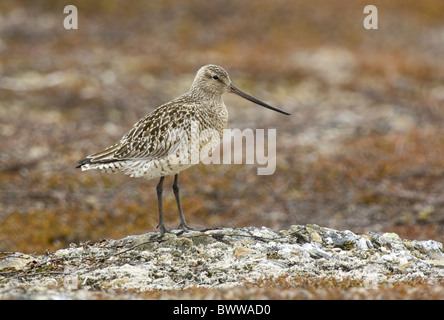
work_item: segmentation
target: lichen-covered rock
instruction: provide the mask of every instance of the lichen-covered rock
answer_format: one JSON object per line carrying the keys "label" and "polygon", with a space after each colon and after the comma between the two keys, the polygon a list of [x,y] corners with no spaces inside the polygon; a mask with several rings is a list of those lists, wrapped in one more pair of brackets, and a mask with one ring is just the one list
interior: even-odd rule
{"label": "lichen-covered rock", "polygon": [[16,253],[0,258],[0,298],[93,298],[98,292],[110,295],[125,298],[125,292],[143,292],[153,290],[182,289],[192,287],[230,287],[268,277],[295,276],[324,277],[332,276],[339,280],[343,278],[361,280],[365,283],[373,284],[419,278],[432,284],[444,276],[444,256],[442,243],[431,240],[426,241],[404,240],[394,233],[357,235],[350,231],[340,231],[313,225],[302,225],[277,232],[266,228],[228,228],[184,233],[180,231],[160,237],[158,233],[150,233],[113,240],[71,246],[49,255],[34,256]]}

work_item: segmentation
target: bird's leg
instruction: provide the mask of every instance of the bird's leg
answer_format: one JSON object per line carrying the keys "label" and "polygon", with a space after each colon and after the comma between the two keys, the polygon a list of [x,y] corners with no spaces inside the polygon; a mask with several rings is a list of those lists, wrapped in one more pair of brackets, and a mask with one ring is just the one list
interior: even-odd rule
{"label": "bird's leg", "polygon": [[174,178],[173,189],[177,205],[179,211],[180,223],[179,227],[183,229],[185,231],[194,230],[196,230],[187,225],[183,212],[180,200],[179,191],[178,178],[178,174],[176,174]]}
{"label": "bird's leg", "polygon": [[159,221],[159,223],[157,227],[160,229],[160,235],[162,236],[167,232],[169,232],[170,231],[166,229],[164,223],[163,213],[162,198],[163,186],[163,182],[165,178],[166,177],[162,176],[156,188],[158,201]]}

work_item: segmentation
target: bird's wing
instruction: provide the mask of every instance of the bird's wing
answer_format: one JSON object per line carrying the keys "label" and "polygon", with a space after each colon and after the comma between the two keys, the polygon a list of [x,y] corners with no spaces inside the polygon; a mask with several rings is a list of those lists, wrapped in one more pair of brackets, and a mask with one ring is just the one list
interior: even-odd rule
{"label": "bird's wing", "polygon": [[100,152],[90,155],[85,159],[78,162],[79,166],[88,163],[108,163],[117,161],[134,160],[144,160],[149,161],[163,158],[177,152],[189,133],[189,123],[194,115],[192,105],[182,104],[176,108],[169,105],[164,105],[158,108],[137,122],[129,132],[117,143]]}

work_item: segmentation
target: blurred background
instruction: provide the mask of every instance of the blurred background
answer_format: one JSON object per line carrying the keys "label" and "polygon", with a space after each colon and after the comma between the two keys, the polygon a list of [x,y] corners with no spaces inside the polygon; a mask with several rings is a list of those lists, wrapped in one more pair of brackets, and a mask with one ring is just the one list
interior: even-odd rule
{"label": "blurred background", "polygon": [[[136,121],[157,107],[189,89],[196,71],[204,64],[213,63],[223,66],[229,73],[234,84],[252,95],[292,113],[289,117],[259,107],[236,96],[224,95],[230,116],[229,128],[277,129],[277,168],[273,176],[258,176],[256,165],[198,165],[182,173],[180,179],[182,203],[188,223],[196,228],[262,226],[277,230],[284,229],[293,224],[313,224],[356,232],[396,232],[403,238],[444,240],[444,0],[349,1],[341,0],[317,1],[249,0],[175,1],[0,1],[0,251],[42,252],[76,243],[154,231],[158,221],[155,187],[158,181],[75,169],[75,162],[110,145],[122,137]],[[164,186],[164,208],[167,227],[174,228],[180,223],[169,177]],[[378,8],[379,30],[366,30],[363,26],[364,8],[369,3]],[[65,5],[74,4],[78,10],[78,30],[66,30],[63,26]]]}

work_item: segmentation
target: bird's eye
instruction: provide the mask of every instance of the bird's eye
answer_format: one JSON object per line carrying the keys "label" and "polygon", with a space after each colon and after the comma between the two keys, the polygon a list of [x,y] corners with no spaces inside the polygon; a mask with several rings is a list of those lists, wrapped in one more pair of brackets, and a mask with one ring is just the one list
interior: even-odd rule
{"label": "bird's eye", "polygon": [[219,77],[215,75],[212,77],[214,80],[218,80],[219,78]]}

